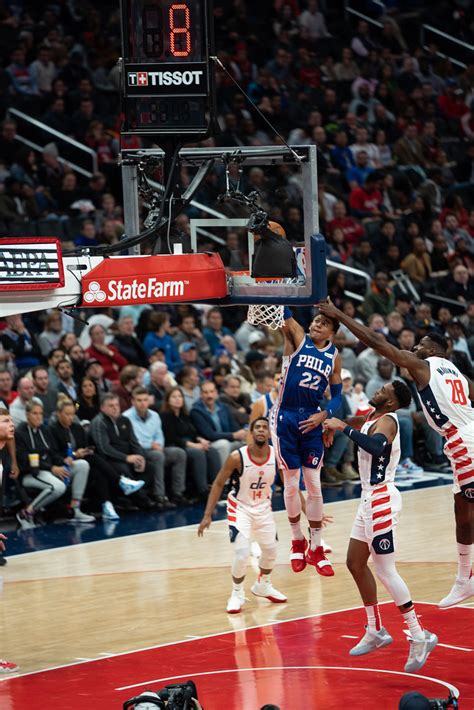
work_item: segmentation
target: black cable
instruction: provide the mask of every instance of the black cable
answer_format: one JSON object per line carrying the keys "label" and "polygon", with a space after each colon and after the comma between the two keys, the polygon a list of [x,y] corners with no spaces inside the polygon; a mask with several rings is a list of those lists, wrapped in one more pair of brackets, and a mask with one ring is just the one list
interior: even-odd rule
{"label": "black cable", "polygon": [[243,94],[250,104],[276,135],[279,137],[289,150],[297,163],[301,163],[302,161],[300,157],[277,130],[260,110],[245,91],[239,84],[217,56],[209,56],[217,64],[218,64],[239,90]]}

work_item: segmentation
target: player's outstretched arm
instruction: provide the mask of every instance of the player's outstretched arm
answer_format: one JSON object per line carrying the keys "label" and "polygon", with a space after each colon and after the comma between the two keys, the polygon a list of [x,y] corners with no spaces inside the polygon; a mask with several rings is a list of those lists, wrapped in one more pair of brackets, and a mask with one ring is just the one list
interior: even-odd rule
{"label": "player's outstretched arm", "polygon": [[386,341],[384,337],[374,332],[365,326],[359,323],[345,314],[337,308],[329,301],[324,301],[317,304],[318,309],[326,316],[335,318],[348,327],[355,336],[373,350],[392,361],[398,367],[403,367],[407,369],[417,384],[423,387],[427,385],[429,381],[429,365],[425,362],[417,358],[413,353],[400,350]]}
{"label": "player's outstretched arm", "polygon": [[241,471],[241,457],[238,451],[234,451],[227,459],[217,475],[212,485],[208,498],[204,514],[198,529],[198,536],[203,536],[204,530],[209,528],[212,521],[212,515],[226,483],[232,474],[234,470]]}
{"label": "player's outstretched arm", "polygon": [[286,305],[284,308],[284,314],[285,322],[281,329],[282,332],[285,338],[284,355],[290,355],[298,348],[305,336],[305,333],[303,328],[293,317],[291,309]]}
{"label": "player's outstretched arm", "polygon": [[392,443],[397,432],[397,425],[392,417],[381,417],[372,427],[369,434],[363,434],[349,426],[342,421],[336,418],[327,419],[324,425],[327,430],[340,430],[357,444],[362,449],[373,456],[377,456],[381,454],[386,446]]}

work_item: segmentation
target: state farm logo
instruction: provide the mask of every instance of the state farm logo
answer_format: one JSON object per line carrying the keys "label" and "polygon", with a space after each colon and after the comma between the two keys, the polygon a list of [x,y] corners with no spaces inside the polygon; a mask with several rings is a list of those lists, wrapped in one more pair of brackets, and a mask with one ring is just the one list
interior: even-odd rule
{"label": "state farm logo", "polygon": [[84,302],[89,303],[97,302],[100,303],[105,301],[106,297],[106,293],[100,288],[100,284],[96,281],[92,281],[89,285],[89,290],[83,294],[83,298]]}
{"label": "state farm logo", "polygon": [[203,70],[188,70],[184,71],[148,71],[127,72],[127,80],[128,86],[134,87],[161,86],[195,86],[199,87],[202,83],[204,74]]}
{"label": "state farm logo", "polygon": [[120,279],[112,279],[107,282],[102,284],[97,281],[91,281],[86,292],[84,292],[83,299],[84,303],[90,304],[95,303],[114,302],[153,301],[159,299],[166,299],[170,300],[174,297],[184,297],[185,286],[189,285],[189,281],[179,280],[158,281],[155,277],[150,277],[149,279],[141,281],[134,278],[132,282],[125,282]]}

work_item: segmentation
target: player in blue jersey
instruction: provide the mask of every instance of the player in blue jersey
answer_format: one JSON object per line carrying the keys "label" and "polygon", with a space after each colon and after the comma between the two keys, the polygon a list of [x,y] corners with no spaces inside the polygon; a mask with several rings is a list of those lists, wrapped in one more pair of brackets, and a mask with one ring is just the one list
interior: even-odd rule
{"label": "player in blue jersey", "polygon": [[[292,544],[290,558],[293,571],[302,572],[308,563],[315,566],[317,572],[323,576],[333,576],[334,572],[330,562],[325,556],[321,540],[323,509],[320,475],[323,458],[323,441],[322,422],[337,411],[342,402],[341,361],[337,350],[331,341],[339,326],[337,320],[321,314],[316,315],[310,325],[309,334],[305,334],[304,329],[293,317],[289,308],[285,307],[285,323],[282,329],[285,341],[284,345],[281,383],[277,399],[270,413],[270,427],[278,465],[282,472],[284,484],[284,498],[292,535]],[[307,492],[306,513],[310,526],[310,545],[302,533],[300,521],[301,513],[301,503],[299,493],[300,467],[302,471]],[[332,397],[325,411],[321,410],[320,405],[329,384]]]}

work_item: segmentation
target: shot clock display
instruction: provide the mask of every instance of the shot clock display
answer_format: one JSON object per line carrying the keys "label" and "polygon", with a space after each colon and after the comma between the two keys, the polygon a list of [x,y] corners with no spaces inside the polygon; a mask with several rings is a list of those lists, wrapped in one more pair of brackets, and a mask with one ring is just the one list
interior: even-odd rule
{"label": "shot clock display", "polygon": [[211,121],[213,98],[212,66],[210,72],[209,57],[211,50],[211,0],[122,0],[122,29],[124,86],[126,123],[125,133],[179,135],[183,133],[199,135],[207,132]]}

